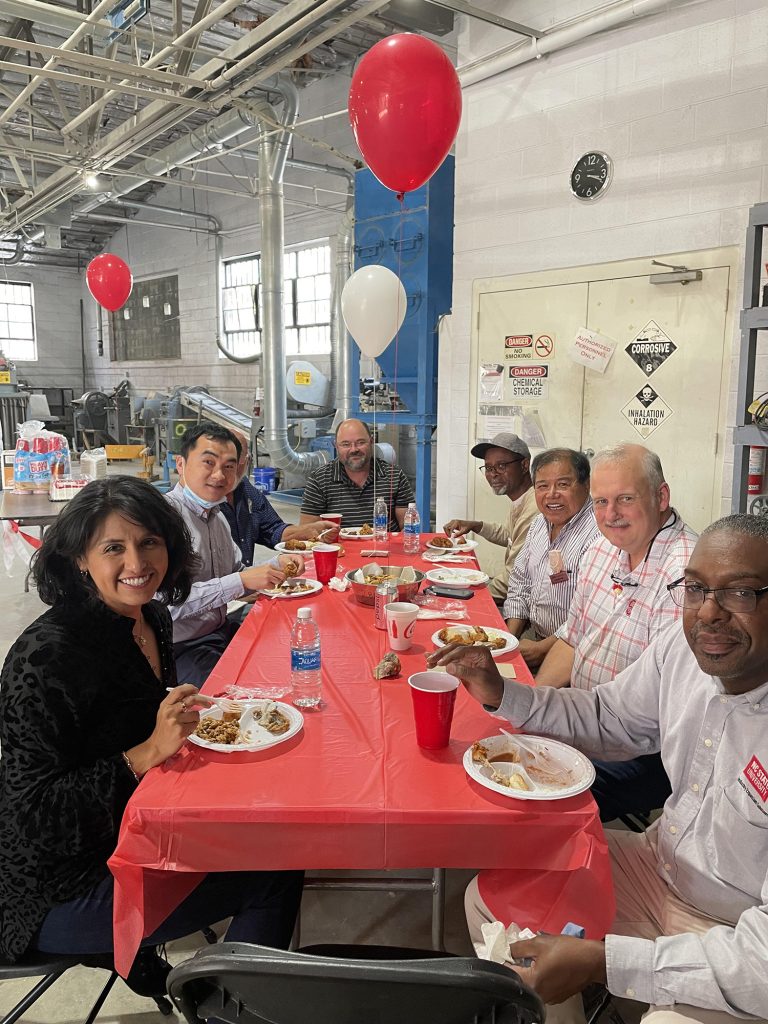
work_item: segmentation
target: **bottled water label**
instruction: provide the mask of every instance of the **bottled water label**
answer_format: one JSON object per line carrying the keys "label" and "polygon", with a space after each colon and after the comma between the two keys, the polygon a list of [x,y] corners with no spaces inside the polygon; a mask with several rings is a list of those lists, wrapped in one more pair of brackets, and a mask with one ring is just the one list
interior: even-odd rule
{"label": "bottled water label", "polygon": [[315,650],[291,650],[291,671],[309,671],[320,670],[321,666],[321,653],[319,647]]}

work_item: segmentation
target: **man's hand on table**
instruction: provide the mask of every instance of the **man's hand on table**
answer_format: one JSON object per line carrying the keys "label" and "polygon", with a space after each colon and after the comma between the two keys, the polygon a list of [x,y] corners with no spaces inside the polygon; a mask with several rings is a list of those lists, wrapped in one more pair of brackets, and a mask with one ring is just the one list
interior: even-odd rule
{"label": "man's hand on table", "polygon": [[545,658],[549,648],[543,641],[538,641],[530,639],[521,639],[519,643],[519,652],[530,669],[536,669],[541,665]]}
{"label": "man's hand on table", "polygon": [[283,541],[293,539],[293,540],[316,541],[322,533],[322,542],[331,544],[336,542],[339,535],[339,525],[323,520],[317,520],[308,523],[286,527],[283,533]]}
{"label": "man's hand on table", "polygon": [[255,591],[277,587],[287,578],[286,568],[292,563],[298,566],[298,570],[291,575],[300,576],[304,570],[304,558],[298,553],[294,552],[289,555],[279,555],[277,567],[270,563],[247,568],[239,574],[244,587],[248,591]]}
{"label": "man's hand on table", "polygon": [[513,967],[522,980],[539,995],[543,1002],[550,1004],[560,1003],[593,983],[606,984],[605,945],[600,941],[592,941],[566,936],[542,935],[510,944],[510,957],[517,959],[532,958],[532,967]]}
{"label": "man's hand on table", "polygon": [[482,527],[482,521],[469,521],[457,519],[452,519],[444,525],[443,529],[447,536],[463,536],[470,532],[478,532]]}
{"label": "man's hand on table", "polygon": [[445,666],[450,674],[458,677],[471,695],[482,704],[497,708],[503,698],[504,680],[493,660],[490,650],[486,647],[473,647],[452,643],[427,656],[428,667]]}

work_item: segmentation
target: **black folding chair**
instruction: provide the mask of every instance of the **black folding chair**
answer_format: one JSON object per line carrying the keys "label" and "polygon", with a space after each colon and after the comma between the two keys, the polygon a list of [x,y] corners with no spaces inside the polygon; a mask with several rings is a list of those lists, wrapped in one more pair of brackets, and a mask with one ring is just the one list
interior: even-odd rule
{"label": "black folding chair", "polygon": [[[9,1011],[0,1020],[0,1024],[15,1024],[64,973],[73,967],[80,965],[92,968],[103,968],[111,973],[88,1014],[84,1019],[83,1024],[93,1024],[99,1012],[118,976],[112,965],[111,957],[94,957],[58,954],[45,954],[32,952],[12,964],[0,960],[0,981],[24,978],[41,978],[30,991]],[[159,1010],[165,1015],[172,1014],[172,1006],[166,998],[160,996],[154,1000]]]}
{"label": "black folding chair", "polygon": [[173,1002],[189,1024],[211,1019],[236,1024],[362,1024],[541,1024],[546,1013],[540,1000],[510,969],[474,958],[450,957],[430,951],[339,946],[344,955],[333,955],[334,947],[322,947],[326,956],[299,951],[286,952],[249,944],[226,943],[200,951],[194,958],[175,968],[168,977],[168,990]]}

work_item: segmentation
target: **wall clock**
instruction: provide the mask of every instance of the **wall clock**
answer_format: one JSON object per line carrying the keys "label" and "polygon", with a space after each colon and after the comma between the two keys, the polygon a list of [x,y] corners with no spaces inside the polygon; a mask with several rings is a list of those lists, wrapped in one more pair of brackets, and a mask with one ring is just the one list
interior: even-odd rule
{"label": "wall clock", "polygon": [[612,160],[607,154],[593,151],[583,154],[575,164],[570,176],[570,186],[572,194],[578,199],[584,201],[594,201],[605,193],[612,179],[613,169]]}

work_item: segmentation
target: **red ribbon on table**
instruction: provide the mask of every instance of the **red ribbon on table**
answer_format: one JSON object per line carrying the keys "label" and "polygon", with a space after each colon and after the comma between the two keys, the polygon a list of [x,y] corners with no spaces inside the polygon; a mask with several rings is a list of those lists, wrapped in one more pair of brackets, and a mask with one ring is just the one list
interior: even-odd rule
{"label": "red ribbon on table", "polygon": [[9,520],[10,525],[13,532],[17,533],[36,550],[40,548],[42,541],[39,539],[32,536],[21,530],[17,521]]}

